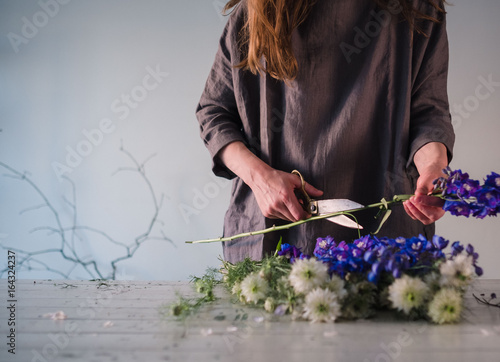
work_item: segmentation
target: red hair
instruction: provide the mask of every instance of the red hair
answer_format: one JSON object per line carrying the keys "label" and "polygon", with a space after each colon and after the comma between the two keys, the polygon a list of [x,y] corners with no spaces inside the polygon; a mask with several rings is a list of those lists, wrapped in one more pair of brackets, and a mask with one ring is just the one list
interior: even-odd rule
{"label": "red hair", "polygon": [[[266,72],[276,79],[288,81],[297,77],[298,67],[297,61],[293,53],[291,42],[292,33],[306,18],[316,0],[247,0],[247,18],[242,33],[242,43],[246,45],[246,53],[241,63],[236,66],[248,70],[255,74]],[[417,23],[423,19],[439,23],[440,19],[429,15],[414,7],[410,1],[406,0],[373,0],[380,8],[387,9],[394,6],[393,2],[398,1],[401,9],[401,15],[416,32],[424,34]],[[436,10],[439,15],[445,13],[442,1],[434,0],[425,0],[428,4]],[[230,0],[223,10],[226,12],[241,2],[241,0]],[[260,61],[265,58],[265,65]]]}

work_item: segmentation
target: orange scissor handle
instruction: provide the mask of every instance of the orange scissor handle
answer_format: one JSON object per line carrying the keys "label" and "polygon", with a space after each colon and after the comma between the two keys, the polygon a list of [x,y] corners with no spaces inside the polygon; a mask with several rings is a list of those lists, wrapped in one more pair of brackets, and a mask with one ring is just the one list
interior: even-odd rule
{"label": "orange scissor handle", "polygon": [[311,201],[312,201],[305,189],[305,181],[303,177],[299,171],[294,169],[291,173],[299,176],[301,183],[300,194],[296,194],[299,200],[302,201],[302,205],[304,209],[308,212],[311,212],[310,207]]}

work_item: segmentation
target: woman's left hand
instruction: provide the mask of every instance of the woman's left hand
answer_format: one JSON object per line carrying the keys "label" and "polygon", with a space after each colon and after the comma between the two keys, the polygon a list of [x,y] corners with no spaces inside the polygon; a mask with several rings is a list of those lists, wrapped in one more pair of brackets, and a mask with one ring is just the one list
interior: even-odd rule
{"label": "woman's left hand", "polygon": [[445,175],[440,171],[426,174],[421,174],[417,181],[417,188],[413,197],[403,203],[403,205],[407,213],[412,219],[421,221],[425,225],[432,224],[443,216],[445,212],[442,208],[444,202],[442,199],[432,196],[427,195],[432,192],[434,186],[433,181],[438,178]]}
{"label": "woman's left hand", "polygon": [[444,201],[438,197],[428,196],[434,189],[434,180],[445,176],[443,169],[447,166],[448,162],[446,147],[442,144],[437,142],[431,142],[420,148],[415,154],[413,159],[420,176],[417,181],[415,195],[403,203],[403,205],[407,213],[412,219],[421,221],[425,225],[432,224],[443,216],[445,212],[442,208]]}

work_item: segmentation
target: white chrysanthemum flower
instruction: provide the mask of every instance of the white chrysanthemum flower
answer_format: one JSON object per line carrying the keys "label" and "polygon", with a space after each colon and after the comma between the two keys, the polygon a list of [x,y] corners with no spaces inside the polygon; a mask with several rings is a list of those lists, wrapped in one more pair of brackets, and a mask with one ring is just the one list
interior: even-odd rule
{"label": "white chrysanthemum flower", "polygon": [[328,289],[336,294],[339,300],[343,299],[347,294],[347,292],[345,288],[345,283],[343,279],[342,279],[338,276],[334,274],[333,274],[330,279],[327,280],[326,287]]}
{"label": "white chrysanthemum flower", "polygon": [[407,314],[414,308],[418,308],[423,305],[424,302],[429,291],[427,284],[418,278],[412,278],[407,275],[403,275],[402,277],[395,280],[389,287],[389,294],[388,298],[394,308]]}
{"label": "white chrysanthemum flower", "polygon": [[315,259],[299,259],[294,262],[289,277],[290,283],[297,293],[306,293],[317,287],[323,286],[328,277],[328,269],[327,265]]}
{"label": "white chrysanthemum flower", "polygon": [[308,293],[305,298],[303,317],[314,322],[333,322],[341,313],[341,308],[336,294],[328,289],[316,288]]}
{"label": "white chrysanthemum flower", "polygon": [[256,273],[251,273],[245,277],[241,283],[241,296],[243,296],[247,302],[252,302],[256,303],[260,300],[265,299],[267,290],[269,284]]}
{"label": "white chrysanthemum flower", "polygon": [[269,297],[265,299],[264,308],[267,312],[272,313],[275,311],[276,307],[276,303],[274,299],[275,298]]}
{"label": "white chrysanthemum flower", "polygon": [[432,321],[439,324],[452,323],[459,321],[462,309],[462,295],[458,290],[451,288],[444,288],[437,292],[429,305],[428,314]]}
{"label": "white chrysanthemum flower", "polygon": [[452,260],[448,260],[440,265],[441,281],[441,285],[448,286],[454,286],[459,287],[466,286],[470,281],[474,274],[474,270],[473,261],[472,257],[464,254],[459,254]]}

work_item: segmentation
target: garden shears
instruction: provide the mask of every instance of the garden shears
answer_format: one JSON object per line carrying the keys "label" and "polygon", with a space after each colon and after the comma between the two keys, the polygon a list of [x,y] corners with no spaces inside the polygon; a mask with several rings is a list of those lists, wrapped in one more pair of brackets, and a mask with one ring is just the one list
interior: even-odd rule
{"label": "garden shears", "polygon": [[[363,205],[348,199],[337,199],[315,200],[310,198],[305,189],[305,181],[299,171],[293,169],[292,174],[299,175],[301,182],[301,187],[300,192],[297,196],[303,207],[309,213],[314,216],[328,215],[333,213],[359,209],[365,207]],[[346,215],[337,215],[325,219],[325,220],[350,228],[363,229],[363,227]]]}

